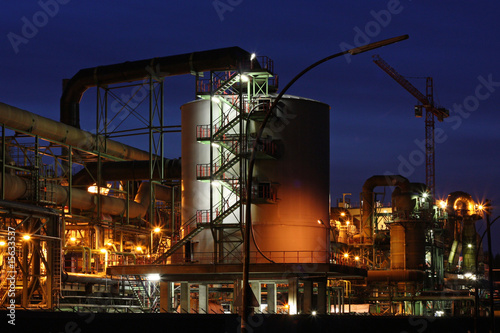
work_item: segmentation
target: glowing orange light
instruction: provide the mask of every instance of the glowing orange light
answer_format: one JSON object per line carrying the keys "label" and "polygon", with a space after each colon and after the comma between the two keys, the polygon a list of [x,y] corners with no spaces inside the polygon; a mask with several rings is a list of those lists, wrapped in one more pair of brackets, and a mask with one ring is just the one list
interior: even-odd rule
{"label": "glowing orange light", "polygon": [[[101,195],[108,195],[109,192],[111,187],[111,184],[106,184],[106,187],[100,187],[100,191],[99,191]],[[90,193],[98,194],[98,187],[96,183],[92,184],[94,185],[88,187],[87,191]]]}
{"label": "glowing orange light", "polygon": [[340,214],[342,217],[345,216],[345,212],[341,212],[341,214]]}
{"label": "glowing orange light", "polygon": [[349,256],[349,254],[348,253],[344,253],[343,257],[344,255],[344,258],[348,258]]}
{"label": "glowing orange light", "polygon": [[4,241],[0,241],[0,246],[2,246],[2,247],[6,245],[6,242]]}
{"label": "glowing orange light", "polygon": [[25,235],[24,234],[23,239],[27,241],[30,240],[31,236],[30,238],[30,235]]}
{"label": "glowing orange light", "polygon": [[136,251],[141,252],[142,251],[142,247],[141,246],[137,246],[136,249]]}
{"label": "glowing orange light", "polygon": [[285,309],[288,309],[289,307],[288,303],[287,305],[286,303],[284,306]]}
{"label": "glowing orange light", "polygon": [[359,261],[360,257],[359,259],[359,256],[356,256],[354,259],[357,261]]}
{"label": "glowing orange light", "polygon": [[76,238],[75,237],[71,237],[70,240],[71,242],[75,242],[76,240]]}
{"label": "glowing orange light", "polygon": [[155,234],[156,233],[157,233],[161,232],[161,228],[157,227],[154,229]]}

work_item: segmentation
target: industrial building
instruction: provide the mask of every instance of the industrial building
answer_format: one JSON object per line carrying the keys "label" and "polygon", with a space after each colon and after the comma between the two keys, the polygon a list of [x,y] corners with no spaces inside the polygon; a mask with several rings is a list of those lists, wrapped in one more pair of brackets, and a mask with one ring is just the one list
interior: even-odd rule
{"label": "industrial building", "polygon": [[[0,102],[1,145],[0,258],[0,308],[14,303],[17,308],[70,311],[129,312],[238,313],[241,307],[243,240],[246,204],[251,204],[250,284],[254,295],[255,312],[292,314],[303,313],[364,313],[394,315],[472,315],[475,306],[474,289],[484,277],[483,252],[474,224],[483,217],[482,205],[465,192],[454,192],[438,201],[424,184],[415,183],[399,175],[372,176],[360,190],[360,205],[350,204],[357,193],[331,207],[329,189],[329,128],[330,106],[307,98],[285,95],[279,102],[261,138],[255,143],[256,133],[278,92],[278,78],[271,60],[234,47],[83,69],[65,83],[60,106],[60,122]],[[179,126],[165,126],[164,81],[175,75],[194,75],[196,99],[179,107],[183,118]],[[182,158],[171,158],[164,146],[171,132],[181,132]],[[89,88],[97,97],[95,110],[80,110],[80,102]],[[80,130],[80,117],[83,113],[97,120],[95,132]],[[256,159],[250,192],[246,187],[249,155],[253,152]],[[392,193],[390,203],[384,203],[375,189],[381,187]],[[139,148],[132,143],[140,136],[147,145]],[[118,97],[123,90],[129,92],[127,101]],[[481,290],[478,299],[482,302],[487,295]]]}

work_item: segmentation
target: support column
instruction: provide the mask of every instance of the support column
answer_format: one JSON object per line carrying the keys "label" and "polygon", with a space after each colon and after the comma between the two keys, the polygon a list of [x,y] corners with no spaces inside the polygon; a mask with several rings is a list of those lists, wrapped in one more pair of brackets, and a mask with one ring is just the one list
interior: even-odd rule
{"label": "support column", "polygon": [[173,296],[173,282],[167,281],[166,282],[160,281],[160,312],[164,313],[167,312],[173,312],[172,300]]}
{"label": "support column", "polygon": [[209,305],[208,299],[209,301],[208,285],[206,284],[199,284],[199,307],[198,312],[201,314],[207,314],[209,310],[208,304]]}
{"label": "support column", "polygon": [[180,313],[190,313],[190,287],[188,282],[182,282],[181,285],[180,296],[181,300],[180,305]]}
{"label": "support column", "polygon": [[242,288],[241,279],[238,279],[234,281],[233,294],[233,300],[232,313],[235,314],[239,314],[242,304],[242,294],[241,296]]}
{"label": "support column", "polygon": [[251,284],[251,288],[254,295],[257,300],[258,304],[258,306],[254,308],[254,313],[260,313],[261,297],[261,285],[260,281],[252,281]]}
{"label": "support column", "polygon": [[277,299],[277,295],[276,284],[271,282],[272,283],[267,283],[267,312],[270,313],[276,313],[277,307],[276,309]]}
{"label": "support column", "polygon": [[298,312],[298,279],[296,278],[292,278],[288,280],[288,296],[289,314],[297,314]]}
{"label": "support column", "polygon": [[343,313],[342,301],[343,287],[339,287],[338,290],[337,299],[338,313]]}
{"label": "support column", "polygon": [[313,295],[312,281],[308,280],[304,280],[303,283],[303,291],[304,289],[303,297],[302,312],[300,313],[310,314],[312,311],[312,293]]}
{"label": "support column", "polygon": [[328,313],[328,311],[326,301],[326,282],[322,281],[318,281],[320,282],[317,282],[318,286],[317,307],[317,311],[319,314],[323,314]]}

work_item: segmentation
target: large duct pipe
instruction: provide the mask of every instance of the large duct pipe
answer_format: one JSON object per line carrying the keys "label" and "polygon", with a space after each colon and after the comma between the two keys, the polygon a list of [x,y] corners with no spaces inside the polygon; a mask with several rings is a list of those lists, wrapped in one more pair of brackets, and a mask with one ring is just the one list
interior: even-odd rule
{"label": "large duct pipe", "polygon": [[374,198],[373,191],[375,187],[380,186],[399,186],[405,191],[407,191],[409,185],[409,181],[405,177],[398,175],[376,175],[366,180],[362,188],[362,222],[361,229],[363,238],[371,238],[372,236],[374,202]]}
{"label": "large duct pipe", "polygon": [[81,70],[68,81],[64,88],[60,103],[60,122],[79,128],[79,104],[83,94],[88,88],[100,85],[106,85],[124,82],[129,82],[138,81],[150,76],[156,76],[160,77],[180,75],[215,70],[231,70],[238,69],[245,65],[249,68],[253,65],[258,66],[256,61],[252,64],[250,60],[251,54],[238,47],[224,48],[149,59],[84,69]]}
{"label": "large duct pipe", "polygon": [[[1,139],[0,141],[0,151],[0,156],[5,156],[5,165],[14,166],[15,164],[15,162],[11,156],[9,152],[9,140],[4,143],[1,142]],[[14,174],[14,169],[10,168],[5,170],[11,174]],[[3,150],[4,146],[6,148],[5,155],[3,151]]]}
{"label": "large duct pipe", "polygon": [[413,270],[410,269],[406,270],[369,270],[367,276],[367,282],[386,282],[423,281],[424,277],[424,271],[420,270]]}
{"label": "large duct pipe", "polygon": [[474,214],[474,202],[470,194],[461,191],[457,191],[449,194],[447,200],[447,211],[448,215],[462,215],[462,216]]}
{"label": "large duct pipe", "polygon": [[5,193],[4,191],[5,199],[10,201],[18,199],[29,195],[27,183],[23,179],[13,175],[5,173],[4,177],[5,181],[5,186],[2,183],[2,178],[0,175],[0,189],[5,188]]}
{"label": "large duct pipe", "polygon": [[[149,183],[145,182],[141,184],[134,201],[128,201],[128,216],[131,218],[141,217],[145,215],[148,210],[151,196]],[[5,174],[5,200],[15,200],[27,197],[29,194],[29,187],[26,180],[17,176]],[[72,188],[71,203],[72,207],[78,209],[95,212],[97,211],[97,194],[93,194],[81,189],[76,188]],[[127,210],[127,201],[123,199],[101,195],[101,213],[117,216],[126,216]],[[46,189],[47,193],[51,193],[52,197],[50,199],[56,204],[63,207],[69,203],[69,195],[67,187],[54,184],[47,184]],[[155,199],[167,202],[171,202],[171,190],[156,183],[154,188],[155,194]],[[0,177],[0,190],[3,185]]]}
{"label": "large duct pipe", "polygon": [[[94,151],[98,150],[96,136],[88,132],[79,129],[35,114],[0,102],[0,122],[8,127],[38,135],[46,139],[58,141],[78,148],[90,151]],[[149,160],[150,157],[148,152],[111,140],[107,139],[105,145],[107,150],[102,153],[127,160]]]}
{"label": "large duct pipe", "polygon": [[[104,181],[122,181],[145,180],[149,180],[149,161],[123,161],[119,162],[110,162],[102,163],[101,168],[101,179]],[[181,179],[181,163],[180,159],[164,159],[164,173],[162,176],[157,167],[153,171],[152,180],[176,179]],[[87,163],[84,169],[83,169],[73,176],[73,185],[91,185],[95,182],[96,184],[98,164],[94,162],[90,163]]]}

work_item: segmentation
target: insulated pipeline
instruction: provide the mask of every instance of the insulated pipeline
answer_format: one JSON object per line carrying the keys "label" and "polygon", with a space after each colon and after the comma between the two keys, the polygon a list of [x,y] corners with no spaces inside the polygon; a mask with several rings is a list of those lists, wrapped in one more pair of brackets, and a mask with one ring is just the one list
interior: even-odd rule
{"label": "insulated pipeline", "polygon": [[127,82],[139,81],[148,77],[160,77],[173,76],[215,70],[231,70],[240,69],[244,66],[250,68],[259,66],[257,60],[250,61],[250,53],[238,47],[229,47],[217,49],[148,59],[83,69],[74,75],[65,85],[60,103],[60,120],[64,123],[79,128],[79,104],[84,92],[91,87]]}
{"label": "insulated pipeline", "polygon": [[[31,195],[27,180],[23,178],[13,175],[5,174],[5,200],[16,200],[26,198]],[[128,201],[128,216],[131,218],[143,217],[147,212],[151,197],[149,182],[143,182],[139,188],[138,192],[134,201]],[[80,210],[97,212],[97,195],[78,188],[72,188],[71,199],[72,207]],[[127,216],[127,201],[124,199],[101,195],[101,213],[117,216]],[[69,202],[69,197],[68,188],[64,186],[48,183],[44,189],[46,197],[59,206],[66,206]],[[171,189],[155,184],[154,189],[156,200],[170,202],[172,193]],[[3,185],[0,178],[0,191]]]}
{"label": "insulated pipeline", "polygon": [[[96,136],[88,132],[35,114],[0,102],[0,123],[17,130],[28,132],[50,140],[61,142],[74,147],[89,151],[98,151]],[[126,145],[116,141],[107,139],[106,142],[106,154],[127,160],[149,160],[150,157],[148,152]]]}

